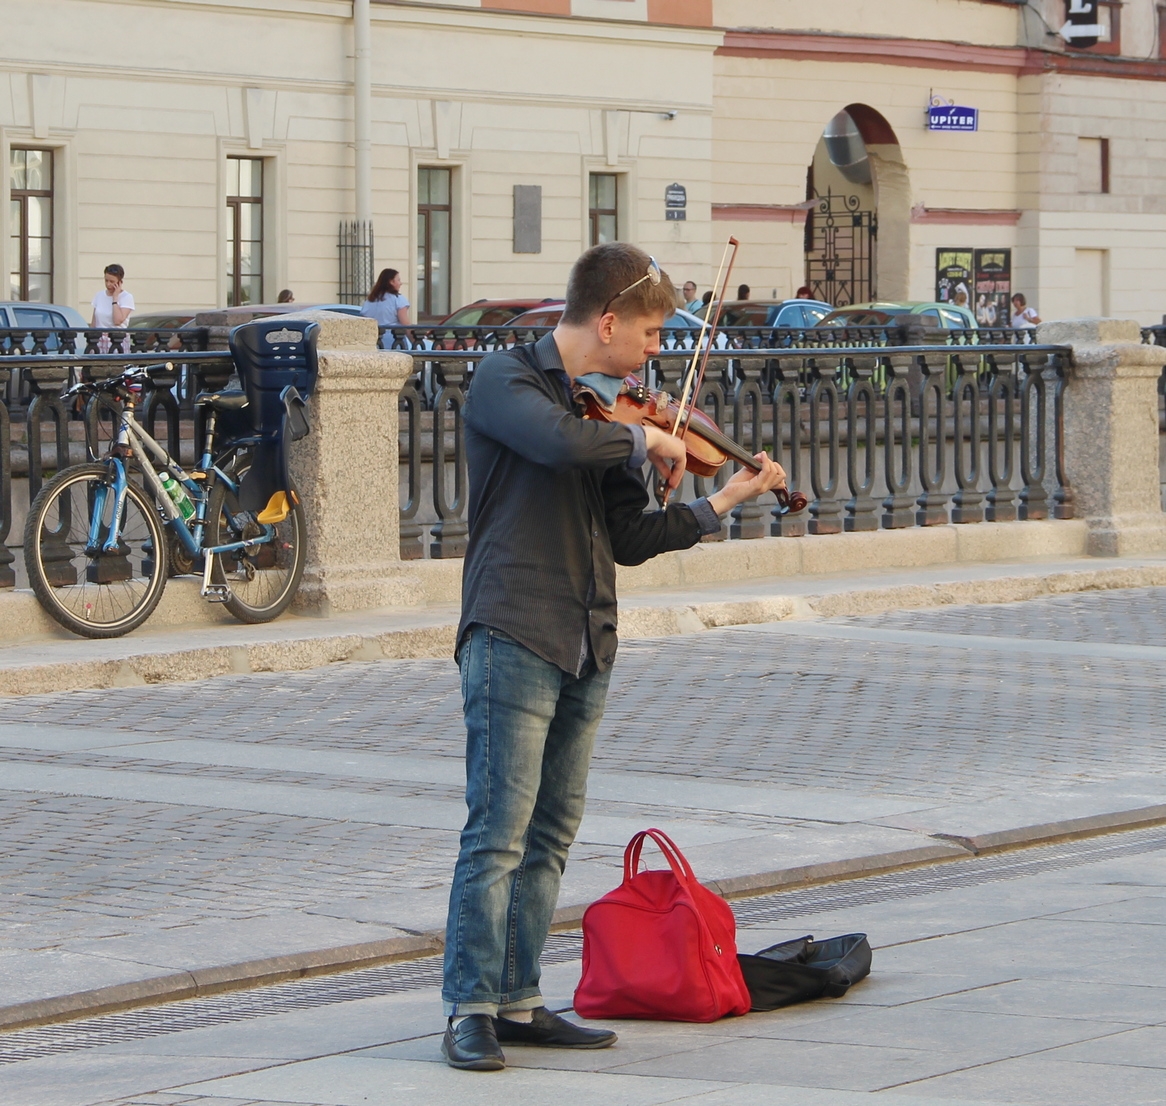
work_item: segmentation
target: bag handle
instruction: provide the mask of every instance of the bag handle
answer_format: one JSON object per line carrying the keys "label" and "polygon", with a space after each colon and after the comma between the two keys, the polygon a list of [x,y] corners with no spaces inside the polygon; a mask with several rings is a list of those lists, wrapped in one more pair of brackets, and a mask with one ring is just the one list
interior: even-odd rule
{"label": "bag handle", "polygon": [[625,850],[624,865],[624,884],[630,883],[636,873],[645,838],[650,837],[660,849],[677,879],[687,883],[697,881],[691,867],[681,851],[669,837],[659,829],[651,828],[636,833],[630,841]]}

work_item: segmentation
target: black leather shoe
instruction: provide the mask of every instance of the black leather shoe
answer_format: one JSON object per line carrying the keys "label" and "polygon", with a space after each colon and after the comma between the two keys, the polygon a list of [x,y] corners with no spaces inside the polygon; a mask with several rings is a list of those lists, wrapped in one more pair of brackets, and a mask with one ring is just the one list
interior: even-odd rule
{"label": "black leather shoe", "polygon": [[609,1047],[617,1041],[617,1035],[612,1031],[587,1028],[571,1022],[549,1011],[543,1006],[532,1010],[532,1019],[530,1023],[519,1022],[500,1017],[494,1019],[497,1039],[508,1044],[581,1049],[597,1049]]}
{"label": "black leather shoe", "polygon": [[454,1068],[479,1071],[496,1071],[505,1068],[505,1057],[499,1045],[493,1020],[488,1014],[474,1014],[466,1016],[455,1028],[448,1022],[441,1046],[442,1053],[449,1065]]}

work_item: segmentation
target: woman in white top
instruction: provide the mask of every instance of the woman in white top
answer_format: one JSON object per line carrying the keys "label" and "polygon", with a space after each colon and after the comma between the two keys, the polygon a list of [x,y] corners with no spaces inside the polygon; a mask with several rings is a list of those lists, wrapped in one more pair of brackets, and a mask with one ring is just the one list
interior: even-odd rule
{"label": "woman in white top", "polygon": [[401,279],[400,273],[396,269],[387,268],[382,270],[360,310],[362,316],[374,318],[380,326],[408,325],[410,304],[407,298],[400,293]]}
{"label": "woman in white top", "polygon": [[92,309],[91,326],[105,328],[121,328],[126,325],[135,307],[133,295],[123,288],[124,270],[122,266],[115,263],[107,266],[104,271],[104,290],[96,294],[92,301]]}
{"label": "woman in white top", "polygon": [[1012,329],[1035,329],[1042,320],[1037,314],[1034,308],[1027,306],[1026,296],[1018,292],[1012,296]]}

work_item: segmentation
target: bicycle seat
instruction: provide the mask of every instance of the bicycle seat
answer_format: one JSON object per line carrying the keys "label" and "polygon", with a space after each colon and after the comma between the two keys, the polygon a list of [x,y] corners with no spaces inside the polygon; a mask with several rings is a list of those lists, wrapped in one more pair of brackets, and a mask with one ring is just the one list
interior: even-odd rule
{"label": "bicycle seat", "polygon": [[227,391],[212,393],[200,393],[194,400],[196,406],[209,407],[217,411],[226,412],[240,411],[247,407],[250,401],[248,395],[242,391]]}

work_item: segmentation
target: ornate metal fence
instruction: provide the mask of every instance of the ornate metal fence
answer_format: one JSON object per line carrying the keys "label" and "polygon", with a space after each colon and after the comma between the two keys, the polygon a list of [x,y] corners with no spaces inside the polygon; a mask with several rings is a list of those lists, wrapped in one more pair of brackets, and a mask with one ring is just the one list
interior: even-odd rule
{"label": "ornate metal fence", "polygon": [[[32,332],[0,330],[0,446],[0,588],[14,587],[19,581],[14,550],[19,548],[28,505],[51,474],[68,465],[83,462],[100,452],[103,429],[95,407],[75,408],[61,399],[62,388],[83,378],[96,379],[119,373],[126,365],[172,362],[174,371],[156,376],[142,398],[139,419],[175,455],[192,462],[198,429],[194,421],[190,401],[196,392],[223,388],[234,370],[229,353],[188,347],[206,344],[206,332],[129,332],[131,353],[65,353],[84,339],[83,349],[99,349],[106,333],[110,344],[125,345],[126,332]],[[171,336],[182,336],[172,349]]]}
{"label": "ornate metal fence", "polygon": [[[736,509],[723,537],[746,539],[772,535],[793,536],[962,523],[1073,517],[1073,495],[1063,472],[1063,403],[1070,353],[1067,347],[1013,344],[714,351],[697,403],[731,437],[753,453],[766,448],[787,468],[791,486],[805,490],[812,500],[802,516],[783,515],[775,504],[749,503]],[[464,401],[473,371],[487,350],[414,350],[418,367],[402,397],[402,510],[401,557],[424,557],[424,488],[431,490],[430,557],[461,557],[465,542]],[[650,385],[676,394],[689,357],[683,349],[664,352],[646,367]],[[703,496],[727,479],[734,467],[728,464],[715,480],[687,479],[686,493]],[[436,387],[431,410],[425,411],[425,388]]]}
{"label": "ornate metal fence", "polygon": [[[721,537],[736,539],[910,527],[1073,516],[1073,498],[1063,473],[1062,407],[1069,353],[1066,348],[1033,345],[1030,331],[937,331],[893,326],[843,329],[732,328],[717,335],[699,404],[723,430],[752,452],[768,449],[787,467],[791,484],[812,497],[808,510],[797,516],[782,515],[771,501],[738,507]],[[14,584],[13,554],[29,499],[56,468],[85,459],[95,428],[84,412],[68,409],[59,398],[61,386],[83,374],[109,374],[128,364],[173,360],[176,368],[145,396],[142,413],[148,427],[157,424],[172,450],[189,459],[197,432],[189,399],[200,390],[221,388],[232,371],[229,353],[205,350],[205,330],[151,332],[0,331],[0,582],[0,587]],[[401,557],[461,557],[466,542],[466,479],[463,408],[474,368],[488,352],[538,338],[547,329],[429,327],[388,327],[381,345],[411,354],[416,368],[400,394]],[[651,386],[677,393],[696,334],[684,328],[665,333],[661,355],[646,367]],[[715,480],[686,479],[685,495],[705,495],[732,473],[728,464]]]}

